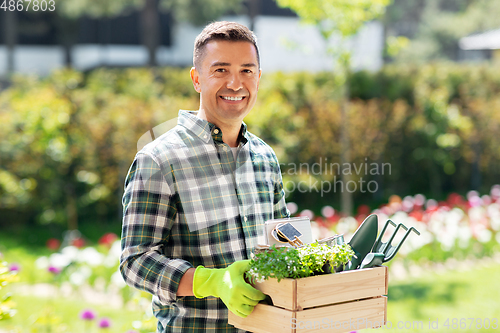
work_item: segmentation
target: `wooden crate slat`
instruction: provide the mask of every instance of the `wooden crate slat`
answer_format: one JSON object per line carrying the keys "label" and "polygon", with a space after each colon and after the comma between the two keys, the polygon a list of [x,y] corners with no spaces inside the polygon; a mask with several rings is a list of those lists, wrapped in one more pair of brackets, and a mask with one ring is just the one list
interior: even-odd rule
{"label": "wooden crate slat", "polygon": [[[256,288],[271,296],[274,306],[258,304],[247,318],[242,318],[230,313],[228,322],[238,328],[254,332],[271,333],[298,333],[318,331],[318,328],[304,327],[300,328],[293,324],[307,321],[320,323],[327,319],[329,327],[320,331],[341,333],[366,328],[366,325],[377,323],[382,326],[387,320],[387,298],[383,296],[387,294],[387,267],[378,267],[298,279],[283,279],[278,283],[276,279],[271,279],[255,285]],[[356,321],[356,329],[352,329],[351,323],[347,328],[333,325],[337,322],[347,321]]]}
{"label": "wooden crate slat", "polygon": [[379,267],[371,269],[365,269],[311,277],[297,280],[297,309],[306,309],[315,306],[344,302],[352,300],[373,297],[387,294],[387,267]]}
{"label": "wooden crate slat", "polygon": [[387,297],[378,297],[375,298],[338,304],[299,311],[295,313],[294,327],[297,333],[315,332],[319,331],[334,332],[340,333],[354,331],[366,328],[372,328],[379,327],[385,324],[386,320]]}
{"label": "wooden crate slat", "polygon": [[291,332],[291,327],[292,319],[295,314],[295,312],[272,306],[263,304],[258,304],[253,310],[251,314],[245,318],[242,318],[233,314],[234,313],[229,312],[228,323],[238,328],[257,333],[270,333]]}
{"label": "wooden crate slat", "polygon": [[238,328],[258,333],[297,333],[316,332],[320,331],[342,333],[367,328],[374,328],[386,324],[387,301],[387,297],[380,297],[331,305],[299,311],[292,311],[262,304],[258,304],[250,315],[245,318],[238,317],[230,312],[228,323]]}
{"label": "wooden crate slat", "polygon": [[265,294],[271,296],[274,306],[280,307],[291,310],[295,310],[297,307],[297,297],[296,288],[297,280],[293,279],[283,279],[278,282],[277,283],[277,279],[269,279],[261,283],[255,283],[255,288],[261,291]]}

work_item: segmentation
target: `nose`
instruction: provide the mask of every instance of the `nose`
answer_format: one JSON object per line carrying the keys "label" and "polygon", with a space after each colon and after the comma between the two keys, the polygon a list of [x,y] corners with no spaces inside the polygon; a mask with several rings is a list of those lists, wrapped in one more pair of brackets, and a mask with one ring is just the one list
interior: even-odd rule
{"label": "nose", "polygon": [[228,78],[227,87],[229,89],[234,90],[232,91],[237,91],[243,88],[241,78],[239,77],[239,73],[234,73]]}

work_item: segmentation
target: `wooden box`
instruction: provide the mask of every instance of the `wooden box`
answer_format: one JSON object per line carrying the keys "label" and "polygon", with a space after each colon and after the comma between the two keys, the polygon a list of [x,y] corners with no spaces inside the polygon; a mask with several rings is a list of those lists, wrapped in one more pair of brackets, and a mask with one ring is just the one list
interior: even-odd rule
{"label": "wooden box", "polygon": [[228,322],[238,328],[254,332],[269,332],[274,333],[285,332],[296,333],[321,331],[330,332],[348,332],[366,328],[376,328],[384,325],[386,321],[387,298],[383,296],[387,294],[388,282],[387,267],[378,267],[296,279],[283,279],[278,283],[276,279],[270,279],[255,285],[255,287],[271,297],[273,305],[258,304],[250,315],[244,319],[229,312]]}

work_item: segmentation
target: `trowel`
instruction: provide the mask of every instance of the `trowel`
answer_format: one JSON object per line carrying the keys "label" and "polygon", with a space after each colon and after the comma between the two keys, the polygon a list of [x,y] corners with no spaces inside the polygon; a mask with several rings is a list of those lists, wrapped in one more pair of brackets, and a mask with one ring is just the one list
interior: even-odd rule
{"label": "trowel", "polygon": [[355,253],[355,254],[349,263],[345,266],[344,270],[353,270],[357,268],[363,260],[367,254],[371,251],[374,245],[378,232],[378,218],[376,214],[371,214],[366,218],[358,228],[353,235],[351,239],[348,243],[351,247]]}

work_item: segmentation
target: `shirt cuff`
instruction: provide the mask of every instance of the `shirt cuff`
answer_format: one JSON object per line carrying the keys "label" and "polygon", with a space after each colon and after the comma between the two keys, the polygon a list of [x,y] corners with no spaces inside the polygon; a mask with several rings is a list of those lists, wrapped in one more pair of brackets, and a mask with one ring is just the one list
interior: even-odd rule
{"label": "shirt cuff", "polygon": [[180,259],[171,259],[167,264],[163,272],[158,291],[158,297],[161,303],[166,304],[175,302],[177,299],[177,292],[181,278],[188,269],[193,267],[190,263],[184,260]]}

